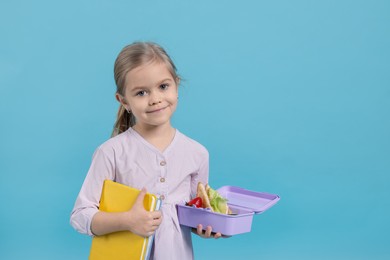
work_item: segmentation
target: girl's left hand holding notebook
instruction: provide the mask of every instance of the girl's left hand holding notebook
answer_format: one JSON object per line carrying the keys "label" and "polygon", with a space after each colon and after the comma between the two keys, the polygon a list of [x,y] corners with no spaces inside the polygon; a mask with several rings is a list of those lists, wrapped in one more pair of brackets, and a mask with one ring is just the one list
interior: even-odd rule
{"label": "girl's left hand holding notebook", "polygon": [[118,231],[128,230],[135,234],[145,237],[148,237],[154,234],[155,230],[158,228],[162,221],[162,215],[161,211],[146,211],[143,203],[146,192],[147,192],[145,188],[143,188],[137,198],[134,204],[130,210],[125,212],[121,212],[111,213],[101,211],[95,214],[92,220],[92,232],[96,235],[102,235]]}

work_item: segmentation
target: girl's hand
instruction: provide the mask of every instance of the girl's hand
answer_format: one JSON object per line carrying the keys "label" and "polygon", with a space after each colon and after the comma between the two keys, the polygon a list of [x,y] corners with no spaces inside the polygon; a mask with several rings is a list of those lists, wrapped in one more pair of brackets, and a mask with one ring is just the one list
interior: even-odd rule
{"label": "girl's hand", "polygon": [[162,216],[161,211],[154,211],[150,212],[145,210],[143,201],[146,193],[147,192],[145,188],[143,188],[137,198],[132,208],[127,212],[125,212],[125,218],[124,222],[127,229],[136,234],[144,237],[148,237],[152,235],[162,222]]}
{"label": "girl's hand", "polygon": [[205,231],[203,233],[203,228],[202,224],[199,224],[197,227],[196,232],[200,237],[207,238],[213,238],[217,239],[223,236],[222,235],[220,232],[216,233],[212,233],[212,228],[211,226],[207,226]]}

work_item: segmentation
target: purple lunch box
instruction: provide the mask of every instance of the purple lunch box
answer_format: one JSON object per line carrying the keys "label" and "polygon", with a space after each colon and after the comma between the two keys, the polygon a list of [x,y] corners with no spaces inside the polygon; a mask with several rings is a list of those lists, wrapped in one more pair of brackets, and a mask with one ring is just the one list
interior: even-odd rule
{"label": "purple lunch box", "polygon": [[243,233],[250,232],[254,214],[260,214],[271,207],[281,199],[278,195],[261,192],[256,192],[233,186],[224,186],[216,190],[228,200],[228,204],[233,214],[229,215],[212,212],[208,209],[199,208],[187,206],[183,204],[178,204],[177,207],[179,223],[182,225],[196,228],[200,223],[205,230],[207,226],[211,226],[214,232],[219,232],[224,235],[230,236]]}

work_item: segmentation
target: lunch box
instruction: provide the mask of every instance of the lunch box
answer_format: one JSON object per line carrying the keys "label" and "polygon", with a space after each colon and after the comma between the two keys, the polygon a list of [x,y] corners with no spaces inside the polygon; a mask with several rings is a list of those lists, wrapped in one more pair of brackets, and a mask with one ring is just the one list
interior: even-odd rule
{"label": "lunch box", "polygon": [[204,230],[208,226],[212,227],[213,232],[219,232],[224,235],[230,236],[243,233],[250,232],[254,214],[259,214],[264,212],[278,202],[280,198],[279,195],[262,192],[256,192],[233,186],[224,186],[216,190],[219,194],[228,200],[228,205],[233,214],[230,215],[213,212],[209,209],[199,208],[188,206],[184,204],[178,204],[177,208],[179,223],[182,225],[195,228],[200,224],[202,224]]}

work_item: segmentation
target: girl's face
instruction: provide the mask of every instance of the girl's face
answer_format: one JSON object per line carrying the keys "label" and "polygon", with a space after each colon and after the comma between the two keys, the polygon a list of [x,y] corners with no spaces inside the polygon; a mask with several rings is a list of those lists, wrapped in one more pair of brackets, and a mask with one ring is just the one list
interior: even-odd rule
{"label": "girl's face", "polygon": [[172,76],[167,67],[163,62],[152,62],[136,68],[127,73],[126,77],[125,94],[124,99],[120,97],[118,98],[125,107],[132,112],[136,119],[136,125],[143,128],[170,125],[170,119],[176,108],[178,100],[178,88],[176,80]]}

